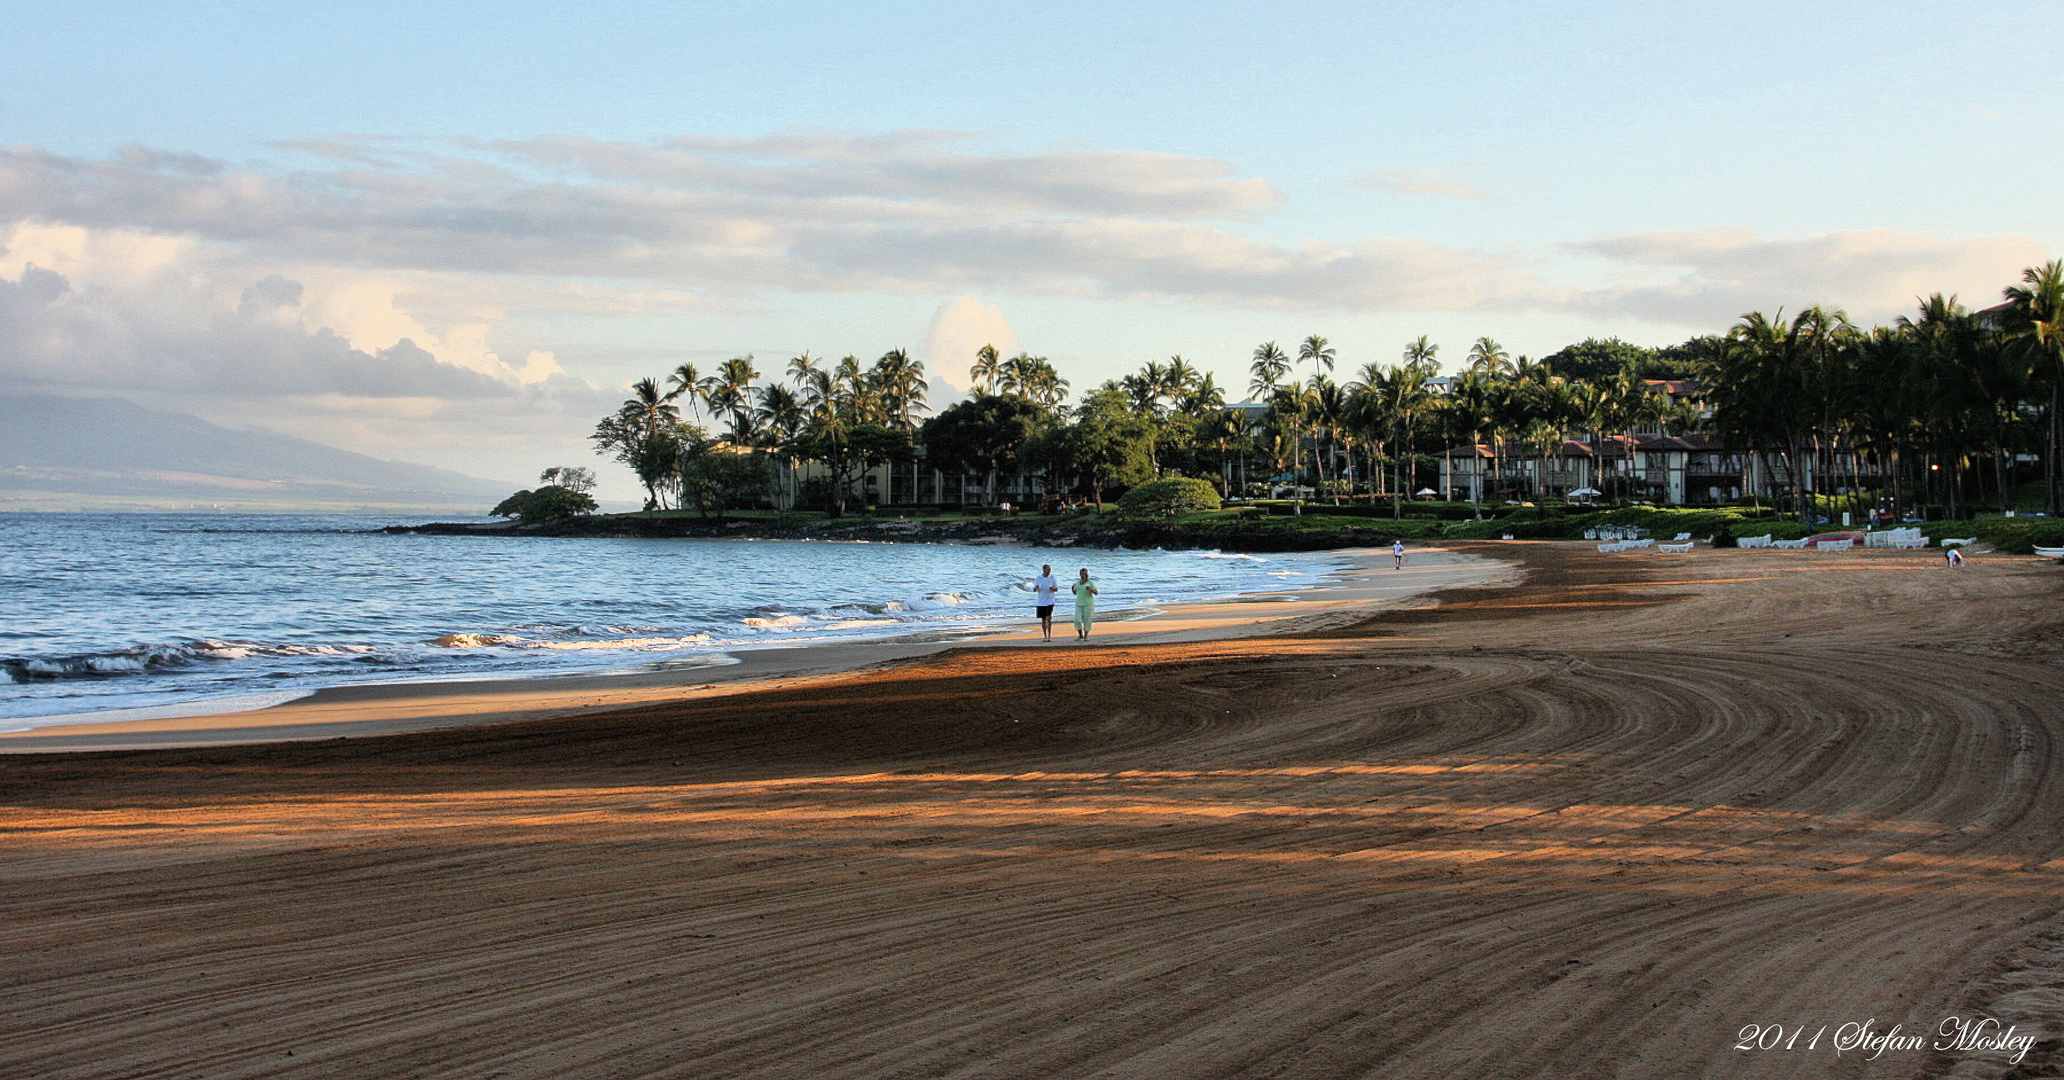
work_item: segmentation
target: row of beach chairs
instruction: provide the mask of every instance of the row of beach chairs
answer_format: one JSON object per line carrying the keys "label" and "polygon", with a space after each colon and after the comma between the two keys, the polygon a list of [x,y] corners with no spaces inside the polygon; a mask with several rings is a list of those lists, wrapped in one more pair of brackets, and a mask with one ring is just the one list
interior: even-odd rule
{"label": "row of beach chairs", "polygon": [[1688,534],[1681,534],[1678,538],[1682,543],[1658,543],[1653,539],[1625,540],[1599,544],[1596,549],[1602,553],[1616,553],[1629,550],[1653,548],[1660,553],[1681,554],[1690,552],[1696,546],[1690,539]]}
{"label": "row of beach chairs", "polygon": [[[1587,539],[1608,539],[1597,545],[1597,550],[1605,554],[1653,547],[1658,553],[1683,554],[1694,549],[1691,533],[1679,533],[1672,541],[1661,543],[1646,537],[1645,530],[1629,528],[1624,532],[1644,534],[1639,537],[1606,537],[1606,533],[1620,531],[1609,527],[1587,531]],[[1864,533],[1864,546],[1871,548],[1917,549],[1926,547],[1930,542],[1918,529],[1894,529]],[[1810,546],[1807,539],[1775,540],[1770,533],[1761,536],[1737,538],[1738,547],[1748,549],[1802,550]],[[1837,539],[1823,539],[1812,545],[1822,552],[1847,551],[1856,546],[1855,538],[1844,537]],[[1940,544],[1945,548],[1974,544],[1977,537],[1941,539]],[[2037,548],[2037,554],[2061,553],[2053,557],[2064,557],[2064,548]]]}

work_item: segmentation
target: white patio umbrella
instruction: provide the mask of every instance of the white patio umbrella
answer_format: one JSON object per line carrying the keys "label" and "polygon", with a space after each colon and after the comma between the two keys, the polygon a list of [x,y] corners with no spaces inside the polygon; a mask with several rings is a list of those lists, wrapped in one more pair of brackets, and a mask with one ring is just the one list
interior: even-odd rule
{"label": "white patio umbrella", "polygon": [[1430,488],[1423,488],[1413,494],[1417,497],[1422,497],[1435,496],[1440,493]]}

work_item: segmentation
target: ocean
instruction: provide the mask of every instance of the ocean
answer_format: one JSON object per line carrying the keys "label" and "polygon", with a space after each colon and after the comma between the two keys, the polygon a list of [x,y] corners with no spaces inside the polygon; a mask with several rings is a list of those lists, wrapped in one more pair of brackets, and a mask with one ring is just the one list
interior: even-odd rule
{"label": "ocean", "polygon": [[739,650],[912,635],[967,636],[1019,626],[1031,620],[1030,580],[1044,561],[1066,582],[1084,565],[1100,583],[1100,618],[1140,617],[1167,605],[1314,587],[1343,564],[1330,554],[1252,556],[1201,552],[1066,550],[910,543],[413,535],[379,531],[424,519],[344,515],[8,514],[0,523],[0,730],[260,707],[342,684],[555,676],[726,664]]}

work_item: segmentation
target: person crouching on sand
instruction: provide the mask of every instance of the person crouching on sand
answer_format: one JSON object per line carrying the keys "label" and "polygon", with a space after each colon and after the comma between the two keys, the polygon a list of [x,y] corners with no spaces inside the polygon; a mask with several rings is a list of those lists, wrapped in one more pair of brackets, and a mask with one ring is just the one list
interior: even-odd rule
{"label": "person crouching on sand", "polygon": [[1094,619],[1096,598],[1098,590],[1091,578],[1088,568],[1080,569],[1079,580],[1071,587],[1075,597],[1075,608],[1074,623],[1078,636],[1078,640],[1086,640],[1090,633]]}
{"label": "person crouching on sand", "polygon": [[1033,589],[1035,596],[1035,612],[1040,624],[1044,640],[1052,641],[1052,619],[1058,588],[1058,581],[1054,578],[1051,565],[1041,565],[1040,574],[1033,580]]}

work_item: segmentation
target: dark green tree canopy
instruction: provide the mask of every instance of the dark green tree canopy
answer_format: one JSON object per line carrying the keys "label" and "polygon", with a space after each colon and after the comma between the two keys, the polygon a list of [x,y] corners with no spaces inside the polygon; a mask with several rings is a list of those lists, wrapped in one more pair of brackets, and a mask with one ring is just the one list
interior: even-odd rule
{"label": "dark green tree canopy", "polygon": [[954,405],[924,423],[920,437],[933,467],[966,472],[1005,471],[1015,466],[1021,449],[1050,415],[1045,409],[1024,396],[982,394]]}
{"label": "dark green tree canopy", "polygon": [[516,518],[525,524],[551,524],[593,512],[597,509],[597,503],[588,494],[563,487],[548,485],[534,490],[520,490],[501,502],[489,512],[492,516]]}

